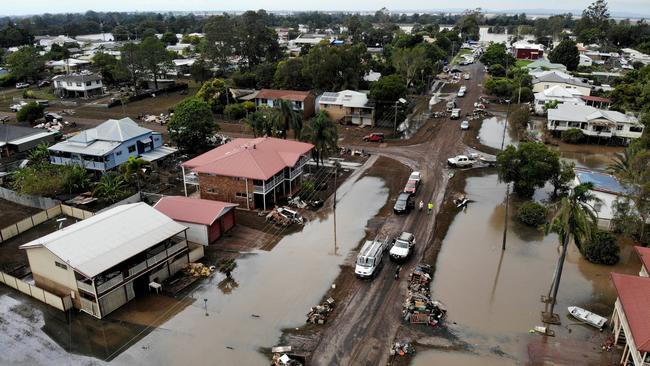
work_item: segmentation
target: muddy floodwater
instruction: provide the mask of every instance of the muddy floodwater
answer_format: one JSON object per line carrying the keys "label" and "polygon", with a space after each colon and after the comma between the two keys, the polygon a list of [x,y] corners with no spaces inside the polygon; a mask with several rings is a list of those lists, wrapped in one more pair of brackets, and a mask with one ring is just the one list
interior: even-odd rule
{"label": "muddy floodwater", "polygon": [[356,182],[348,181],[338,189],[337,222],[338,247],[335,253],[333,237],[333,220],[331,211],[326,211],[317,219],[306,224],[303,230],[285,237],[270,252],[255,251],[237,260],[238,266],[233,274],[236,284],[230,286],[231,292],[225,293],[217,286],[223,279],[223,275],[217,275],[194,291],[192,295],[196,301],[117,357],[112,363],[120,365],[264,365],[268,364],[270,355],[260,353],[261,348],[275,346],[283,328],[301,326],[310,307],[316,305],[335,279],[345,258],[364,236],[367,221],[377,214],[388,198],[388,191],[381,179],[366,177]]}
{"label": "muddy floodwater", "polygon": [[504,142],[503,146],[506,147],[511,144],[516,144],[516,136],[513,134],[512,129],[506,129],[505,139],[503,134],[505,125],[505,117],[492,117],[484,120],[479,131],[478,138],[481,144],[497,149],[500,149],[502,145],[502,141]]}
{"label": "muddy floodwater", "polygon": [[[442,245],[432,285],[433,296],[445,303],[449,310],[446,325],[466,345],[462,351],[446,351],[436,350],[420,352],[414,360],[413,365],[498,365],[525,364],[528,360],[530,343],[540,342],[542,336],[528,333],[535,325],[540,325],[540,311],[544,308],[539,296],[547,294],[559,252],[557,234],[545,236],[542,231],[526,227],[509,219],[506,250],[501,250],[505,208],[504,203],[505,185],[498,183],[496,173],[478,173],[467,179],[465,190],[472,201],[465,211],[459,213],[451,225]],[[567,307],[571,305],[580,306],[607,317],[611,316],[615,294],[608,274],[612,271],[623,273],[638,273],[640,265],[631,245],[622,245],[621,260],[616,266],[604,266],[591,264],[582,258],[575,246],[571,245],[564,268],[555,312],[561,315],[562,325],[553,327],[557,335],[551,342],[591,342],[601,334],[596,330],[577,323],[567,315]],[[511,213],[516,212],[517,200],[512,198]],[[540,189],[535,199],[545,198],[545,191]],[[577,352],[598,352],[578,348]]]}

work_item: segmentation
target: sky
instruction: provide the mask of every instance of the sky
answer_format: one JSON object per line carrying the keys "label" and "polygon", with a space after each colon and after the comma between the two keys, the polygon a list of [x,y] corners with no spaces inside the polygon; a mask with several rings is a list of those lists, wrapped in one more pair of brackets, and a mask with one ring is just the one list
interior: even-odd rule
{"label": "sky", "polygon": [[[122,0],[100,1],[76,0],[0,0],[0,15],[17,15],[72,12],[83,12],[87,10],[102,11],[211,11],[223,10],[232,11],[255,9],[280,10],[326,10],[349,11],[375,10],[385,7],[391,10],[436,10],[474,8],[479,7],[489,10],[503,11],[524,10],[536,10],[543,9],[552,13],[560,13],[568,11],[578,12],[594,0],[556,0],[534,1],[508,0],[467,0],[460,2],[450,2],[446,0],[353,0],[330,0],[318,2],[287,0],[248,0],[226,1],[192,0]],[[639,17],[650,15],[650,0],[609,0],[611,14],[625,14],[622,16]]]}

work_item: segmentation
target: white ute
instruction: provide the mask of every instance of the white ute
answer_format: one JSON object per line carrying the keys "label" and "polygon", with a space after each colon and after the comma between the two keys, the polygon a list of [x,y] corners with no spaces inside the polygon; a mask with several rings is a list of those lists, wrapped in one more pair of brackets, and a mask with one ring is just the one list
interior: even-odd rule
{"label": "white ute", "polygon": [[405,259],[409,257],[415,244],[415,238],[413,234],[407,232],[403,232],[395,241],[392,247],[389,252],[390,259],[396,261],[400,261]]}
{"label": "white ute", "polygon": [[451,167],[471,167],[475,162],[475,160],[471,157],[469,157],[465,155],[458,155],[458,156],[451,158],[447,159],[447,164]]}

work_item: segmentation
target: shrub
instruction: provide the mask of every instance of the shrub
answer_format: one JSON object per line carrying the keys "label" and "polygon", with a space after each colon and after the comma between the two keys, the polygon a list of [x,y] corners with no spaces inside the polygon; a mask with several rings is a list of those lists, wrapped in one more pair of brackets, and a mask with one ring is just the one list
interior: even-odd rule
{"label": "shrub", "polygon": [[28,104],[23,106],[16,114],[17,121],[22,122],[27,121],[31,123],[35,122],[38,119],[43,117],[45,107],[34,102],[29,102]]}
{"label": "shrub", "polygon": [[23,98],[33,99],[35,98],[33,90],[31,90],[27,89],[23,91]]}
{"label": "shrub", "polygon": [[592,235],[591,240],[585,243],[583,247],[583,253],[586,259],[593,263],[608,265],[615,265],[619,260],[619,248],[616,242],[616,237],[611,233],[599,230],[597,230]]}
{"label": "shrub", "polygon": [[539,203],[532,201],[528,201],[521,205],[517,213],[517,217],[519,221],[526,225],[534,227],[538,227],[542,225],[546,222],[547,214],[547,208]]}
{"label": "shrub", "polygon": [[495,76],[499,77],[506,76],[506,70],[503,65],[497,64],[493,64],[495,65],[491,65],[488,70],[489,74]]}
{"label": "shrub", "polygon": [[230,118],[233,119],[240,119],[246,116],[247,111],[245,107],[241,104],[229,104],[225,106],[224,110],[224,114]]}
{"label": "shrub", "polygon": [[304,197],[308,197],[312,195],[315,190],[316,189],[315,184],[312,180],[304,180],[301,185],[301,195]]}
{"label": "shrub", "polygon": [[576,128],[572,128],[561,132],[561,140],[567,143],[573,144],[577,144],[581,142],[584,138],[584,136],[581,130]]}

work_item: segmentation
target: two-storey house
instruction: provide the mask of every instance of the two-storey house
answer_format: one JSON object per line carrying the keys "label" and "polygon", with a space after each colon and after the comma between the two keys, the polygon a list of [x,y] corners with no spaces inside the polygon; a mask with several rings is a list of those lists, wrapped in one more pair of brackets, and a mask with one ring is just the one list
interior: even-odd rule
{"label": "two-storey house", "polygon": [[79,74],[59,75],[52,78],[52,81],[55,95],[62,97],[80,97],[87,98],[91,96],[99,95],[103,94],[103,87],[102,78],[100,75],[91,73],[81,73]]}
{"label": "two-storey house", "polygon": [[630,140],[641,137],[644,127],[636,117],[628,115],[615,111],[598,109],[588,105],[560,104],[556,108],[548,110],[547,123],[547,127],[549,131],[556,134],[569,129],[579,129],[586,137],[596,137],[602,139],[608,139],[615,138],[619,139],[624,143],[629,143]]}
{"label": "two-storey house", "polygon": [[361,126],[369,126],[374,127],[374,107],[370,104],[366,93],[349,90],[345,90],[340,92],[325,92],[318,98],[318,103],[320,110],[326,111],[330,118],[335,121],[339,121],[345,123],[349,123]]}
{"label": "two-storey house", "polygon": [[314,115],[315,103],[315,98],[312,92],[306,91],[286,90],[262,89],[255,95],[255,103],[257,107],[264,106],[273,107],[278,105],[280,100],[289,101],[292,105],[294,110],[301,112],[304,120],[309,118]]}

